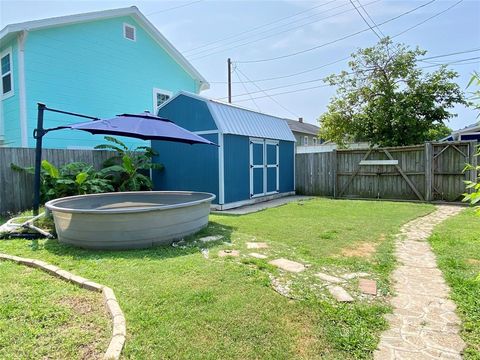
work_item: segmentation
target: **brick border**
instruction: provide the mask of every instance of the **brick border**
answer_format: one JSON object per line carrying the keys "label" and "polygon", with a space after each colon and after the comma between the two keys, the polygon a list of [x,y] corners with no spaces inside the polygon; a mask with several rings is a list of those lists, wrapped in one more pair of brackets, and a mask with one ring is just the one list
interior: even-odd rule
{"label": "brick border", "polygon": [[112,289],[106,286],[94,282],[80,276],[75,275],[56,266],[52,265],[40,260],[26,258],[0,253],[0,260],[9,260],[17,263],[42,270],[52,275],[73,283],[87,290],[102,293],[103,299],[109,313],[112,319],[112,337],[108,347],[104,355],[104,359],[115,360],[119,359],[122,350],[126,339],[126,323],[124,315],[119,305],[115,295]]}

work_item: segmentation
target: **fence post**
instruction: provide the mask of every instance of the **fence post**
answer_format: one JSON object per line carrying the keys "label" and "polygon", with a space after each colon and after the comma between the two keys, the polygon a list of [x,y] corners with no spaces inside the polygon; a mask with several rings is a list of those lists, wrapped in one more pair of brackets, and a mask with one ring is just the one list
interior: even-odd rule
{"label": "fence post", "polygon": [[336,198],[337,194],[337,150],[335,149],[333,149],[331,159],[332,159],[331,168],[332,181],[333,189],[333,197]]}
{"label": "fence post", "polygon": [[470,181],[475,182],[477,179],[477,172],[476,167],[478,163],[478,159],[475,155],[477,152],[477,142],[475,141],[470,141],[469,144],[469,158],[468,163],[473,166],[473,169],[469,171],[469,177],[468,177]]}
{"label": "fence post", "polygon": [[425,201],[433,201],[433,179],[434,175],[433,170],[433,148],[432,143],[426,142],[425,145]]}

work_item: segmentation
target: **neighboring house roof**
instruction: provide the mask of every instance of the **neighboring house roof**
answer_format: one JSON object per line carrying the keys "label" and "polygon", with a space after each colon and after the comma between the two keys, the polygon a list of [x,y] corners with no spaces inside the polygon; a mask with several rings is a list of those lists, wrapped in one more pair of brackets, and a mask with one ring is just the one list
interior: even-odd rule
{"label": "neighboring house roof", "polygon": [[317,136],[318,136],[319,131],[319,127],[312,124],[301,122],[294,120],[286,119],[288,125],[293,132],[295,132]]}
{"label": "neighboring house roof", "polygon": [[0,31],[0,43],[7,40],[20,32],[60,26],[93,21],[124,16],[132,16],[144,29],[184,70],[200,83],[200,90],[208,89],[210,86],[208,82],[193,66],[157,29],[134,5],[130,7],[93,12],[30,21],[8,25]]}
{"label": "neighboring house roof", "polygon": [[464,134],[479,133],[480,131],[480,121],[476,123],[472,124],[465,127],[461,129],[453,131],[450,135],[440,140],[441,141],[449,141],[458,140],[460,135]]}
{"label": "neighboring house roof", "polygon": [[176,98],[183,95],[202,101],[206,103],[219,130],[221,133],[263,138],[282,140],[295,142],[295,138],[292,133],[285,119],[262,113],[238,106],[207,98],[187,92],[181,91],[162,105],[165,106]]}

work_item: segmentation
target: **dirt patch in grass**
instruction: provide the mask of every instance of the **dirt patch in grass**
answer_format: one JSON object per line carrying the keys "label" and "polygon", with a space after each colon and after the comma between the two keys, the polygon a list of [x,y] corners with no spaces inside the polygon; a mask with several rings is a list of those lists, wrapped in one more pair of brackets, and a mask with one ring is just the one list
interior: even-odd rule
{"label": "dirt patch in grass", "polygon": [[471,258],[470,258],[466,260],[467,263],[473,265],[480,265],[480,260]]}
{"label": "dirt patch in grass", "polygon": [[343,256],[350,257],[369,257],[373,254],[374,254],[376,250],[377,244],[368,242],[364,242],[366,243],[362,243],[357,246],[353,247],[349,247],[342,249],[341,253]]}

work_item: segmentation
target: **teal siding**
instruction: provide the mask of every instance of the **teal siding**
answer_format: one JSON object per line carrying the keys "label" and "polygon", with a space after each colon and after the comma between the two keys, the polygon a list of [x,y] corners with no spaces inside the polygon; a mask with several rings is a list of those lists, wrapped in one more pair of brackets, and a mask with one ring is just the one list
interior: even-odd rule
{"label": "teal siding", "polygon": [[280,141],[279,148],[279,192],[289,192],[294,191],[294,151],[295,143],[286,141]]}
{"label": "teal siding", "polygon": [[10,47],[12,51],[12,72],[14,95],[2,100],[1,103],[2,108],[0,111],[3,121],[4,141],[6,145],[14,147],[21,147],[21,139],[20,120],[19,111],[18,64],[18,46],[16,38],[12,40],[1,44],[0,51],[1,52]]}
{"label": "teal siding", "polygon": [[[130,16],[39,30],[30,32],[26,41],[25,56],[29,147],[34,144],[31,134],[35,126],[37,102],[43,102],[49,107],[101,117],[109,117],[121,113],[139,113],[145,110],[153,111],[153,88],[159,88],[174,93],[181,90],[198,92],[198,86],[193,78],[179,65]],[[103,136],[68,130],[49,133],[44,140],[45,147],[92,147],[103,142]],[[46,113],[45,126],[50,127],[81,121],[81,119],[50,113]],[[123,23],[127,23],[136,27],[136,42],[123,38]],[[125,138],[129,145],[147,145],[147,142]]]}
{"label": "teal siding", "polygon": [[169,119],[178,125],[192,131],[218,130],[206,103],[188,96],[180,95],[159,109],[158,115]]}
{"label": "teal siding", "polygon": [[[210,145],[191,145],[178,143],[157,141],[152,141],[152,146],[160,155],[154,160],[166,166],[162,172],[153,172],[154,190],[173,190],[200,191],[212,193],[216,195],[214,203],[218,203],[219,178],[218,173],[218,148]],[[218,143],[218,134],[203,135],[203,137],[213,142]]]}
{"label": "teal siding", "polygon": [[250,198],[250,175],[249,171],[250,167],[249,152],[249,138],[244,136],[232,135],[224,135],[224,177],[225,199],[225,203],[240,201],[246,200]]}

